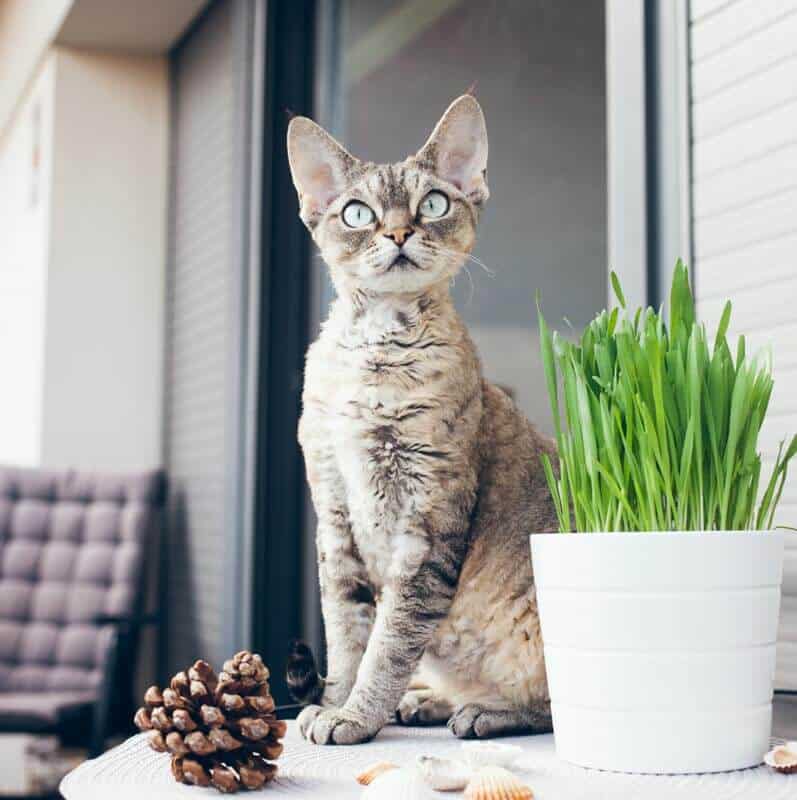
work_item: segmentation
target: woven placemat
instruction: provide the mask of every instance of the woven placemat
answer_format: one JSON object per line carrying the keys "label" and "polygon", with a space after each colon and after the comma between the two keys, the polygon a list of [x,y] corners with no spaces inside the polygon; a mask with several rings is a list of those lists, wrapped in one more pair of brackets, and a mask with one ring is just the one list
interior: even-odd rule
{"label": "woven placemat", "polygon": [[[584,769],[566,764],[556,758],[552,736],[510,738],[502,741],[521,745],[526,751],[514,770],[533,789],[536,800],[672,800],[679,797],[694,800],[795,800],[797,796],[797,776],[780,775],[764,767],[715,775],[661,776],[624,775]],[[410,766],[419,753],[453,757],[460,753],[460,743],[444,728],[406,728],[389,725],[369,744],[349,747],[320,747],[304,742],[292,721],[285,740],[285,752],[279,762],[279,778],[261,791],[263,796],[277,798],[318,798],[333,800],[359,797],[363,790],[355,782],[354,775],[373,762],[383,760]],[[97,759],[83,764],[66,777],[60,788],[66,800],[165,800],[184,798],[220,797],[216,790],[188,787],[175,783],[169,771],[169,757],[149,750],[145,735],[137,735]],[[462,797],[459,793],[432,794],[439,799]]]}

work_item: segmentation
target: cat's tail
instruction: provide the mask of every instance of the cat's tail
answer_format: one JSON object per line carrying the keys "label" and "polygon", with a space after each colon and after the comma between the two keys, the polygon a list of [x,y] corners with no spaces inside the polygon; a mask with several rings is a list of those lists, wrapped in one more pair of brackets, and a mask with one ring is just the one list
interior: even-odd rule
{"label": "cat's tail", "polygon": [[319,703],[324,689],[325,683],[318,670],[315,658],[309,646],[303,642],[297,640],[293,642],[287,661],[286,672],[286,681],[291,696],[299,703],[305,705]]}

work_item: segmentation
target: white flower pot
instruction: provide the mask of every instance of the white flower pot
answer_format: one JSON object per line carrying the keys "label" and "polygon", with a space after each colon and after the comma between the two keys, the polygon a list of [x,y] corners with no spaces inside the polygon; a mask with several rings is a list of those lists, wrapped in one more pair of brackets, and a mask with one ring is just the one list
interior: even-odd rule
{"label": "white flower pot", "polygon": [[582,766],[630,773],[681,773],[725,771],[758,765],[769,747],[776,643],[780,600],[784,539],[781,532],[535,534],[530,539],[550,692],[557,753],[561,759]]}

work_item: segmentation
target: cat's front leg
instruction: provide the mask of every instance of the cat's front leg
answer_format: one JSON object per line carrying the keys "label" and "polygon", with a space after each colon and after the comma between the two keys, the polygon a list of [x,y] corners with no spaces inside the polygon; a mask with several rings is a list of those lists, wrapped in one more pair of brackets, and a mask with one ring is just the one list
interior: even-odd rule
{"label": "cat's front leg", "polygon": [[[345,488],[334,454],[328,447],[329,436],[313,414],[306,412],[300,424],[300,434],[317,520],[316,540],[321,601],[327,647],[327,678],[319,682],[317,674],[313,690],[295,698],[302,703],[320,704],[324,706],[339,706],[345,703],[355,682],[358,668],[368,642],[375,615],[374,592],[353,538]],[[307,713],[318,706],[309,706]]]}
{"label": "cat's front leg", "polygon": [[355,683],[359,666],[371,635],[375,614],[374,595],[363,564],[357,553],[345,513],[341,509],[324,515],[319,521],[317,540],[319,551],[319,573],[322,611],[325,625],[328,670],[321,705],[337,707],[345,703]]}
{"label": "cat's front leg", "polygon": [[461,544],[464,540],[464,534],[453,536],[457,543],[455,548],[445,546],[448,536],[432,544],[425,540],[429,533],[419,531],[413,538],[418,542],[417,554],[423,552],[419,563],[406,570],[396,569],[395,576],[384,588],[373,631],[359,669],[355,685],[345,704],[339,708],[305,710],[300,721],[300,728],[305,737],[318,744],[354,744],[369,740],[392,718],[426,647],[439,623],[448,613],[456,588],[462,560]]}

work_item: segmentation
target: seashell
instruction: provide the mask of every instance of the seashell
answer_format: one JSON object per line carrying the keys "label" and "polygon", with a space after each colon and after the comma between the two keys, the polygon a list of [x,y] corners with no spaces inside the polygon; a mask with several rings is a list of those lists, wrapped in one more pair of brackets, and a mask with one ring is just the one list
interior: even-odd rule
{"label": "seashell", "polygon": [[378,776],[390,770],[398,769],[398,765],[390,762],[375,762],[360,773],[356,777],[357,782],[364,786],[368,785]]}
{"label": "seashell", "polygon": [[397,768],[385,771],[375,776],[371,783],[365,787],[361,795],[361,800],[433,800],[439,796],[428,787],[416,769]]}
{"label": "seashell", "polygon": [[463,761],[424,755],[416,757],[416,769],[430,787],[438,791],[459,791],[465,788],[473,775],[473,769]]}
{"label": "seashell", "polygon": [[478,770],[466,787],[464,795],[465,800],[533,800],[533,794],[530,788],[524,784],[512,773],[502,767],[488,766]]}
{"label": "seashell", "polygon": [[496,766],[508,768],[514,764],[523,753],[523,747],[491,741],[472,741],[460,743],[463,753],[463,759],[474,769],[485,766]]}
{"label": "seashell", "polygon": [[781,773],[788,774],[797,772],[797,742],[792,741],[775,747],[764,756],[764,763]]}

